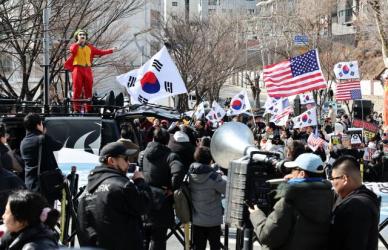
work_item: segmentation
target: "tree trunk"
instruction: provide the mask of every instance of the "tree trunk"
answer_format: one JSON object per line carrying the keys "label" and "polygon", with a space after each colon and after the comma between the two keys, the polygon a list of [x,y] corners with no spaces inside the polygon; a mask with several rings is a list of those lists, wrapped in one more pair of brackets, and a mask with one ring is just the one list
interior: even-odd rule
{"label": "tree trunk", "polygon": [[180,94],[182,95],[178,95],[175,100],[176,100],[176,104],[175,106],[177,110],[181,113],[186,112],[184,111],[188,110],[188,98],[187,94]]}
{"label": "tree trunk", "polygon": [[381,41],[382,49],[382,53],[385,67],[388,68],[388,40],[387,36],[384,31],[384,27],[382,18],[381,13],[381,6],[379,0],[374,0],[374,1],[370,3],[374,11],[376,23],[378,30],[379,36]]}

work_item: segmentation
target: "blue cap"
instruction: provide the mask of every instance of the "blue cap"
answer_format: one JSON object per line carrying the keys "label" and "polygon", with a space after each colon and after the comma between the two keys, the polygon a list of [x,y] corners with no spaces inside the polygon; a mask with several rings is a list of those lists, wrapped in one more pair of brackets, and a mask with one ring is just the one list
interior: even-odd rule
{"label": "blue cap", "polygon": [[296,161],[286,162],[284,165],[285,167],[290,168],[299,168],[310,172],[317,173],[323,173],[323,162],[319,156],[315,154],[311,153],[305,153],[300,155],[294,160]]}

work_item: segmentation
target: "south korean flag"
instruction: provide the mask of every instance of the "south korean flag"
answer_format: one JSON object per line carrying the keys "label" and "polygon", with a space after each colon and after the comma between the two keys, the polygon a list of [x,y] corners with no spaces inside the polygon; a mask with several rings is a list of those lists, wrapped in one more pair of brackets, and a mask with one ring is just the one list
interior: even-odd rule
{"label": "south korean flag", "polygon": [[299,94],[300,100],[300,104],[304,105],[305,104],[315,103],[315,101],[312,93],[310,92],[308,93]]}
{"label": "south korean flag", "polygon": [[317,120],[316,109],[315,107],[311,109],[310,109],[298,116],[292,119],[294,126],[293,128],[301,128],[311,126],[316,126],[317,124]]}
{"label": "south korean flag", "polygon": [[168,52],[165,46],[140,68],[118,76],[116,78],[118,82],[126,88],[131,97],[131,104],[142,104],[155,101],[156,100],[180,94],[187,93],[186,87],[179,73],[177,68]]}
{"label": "south korean flag", "polygon": [[224,117],[226,113],[224,109],[215,101],[213,101],[211,110],[210,110],[206,116],[206,120],[207,118],[209,121],[216,122],[214,121],[218,122],[221,121],[223,117]]}
{"label": "south korean flag", "polygon": [[246,90],[242,90],[242,91],[233,97],[230,103],[230,108],[227,113],[228,116],[232,116],[240,114],[246,111],[251,109],[251,105],[250,105],[248,97]]}

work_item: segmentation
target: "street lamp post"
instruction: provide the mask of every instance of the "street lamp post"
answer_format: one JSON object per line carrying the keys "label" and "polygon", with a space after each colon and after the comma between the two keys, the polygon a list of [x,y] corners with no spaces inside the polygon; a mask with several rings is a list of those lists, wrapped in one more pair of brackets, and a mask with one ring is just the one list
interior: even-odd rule
{"label": "street lamp post", "polygon": [[49,70],[50,66],[50,55],[49,51],[50,47],[49,28],[49,22],[51,6],[51,0],[47,0],[46,5],[46,6],[43,11],[43,40],[44,62],[44,95],[43,97],[44,111],[46,114],[49,110],[49,91],[48,89],[50,81],[49,80],[50,74]]}

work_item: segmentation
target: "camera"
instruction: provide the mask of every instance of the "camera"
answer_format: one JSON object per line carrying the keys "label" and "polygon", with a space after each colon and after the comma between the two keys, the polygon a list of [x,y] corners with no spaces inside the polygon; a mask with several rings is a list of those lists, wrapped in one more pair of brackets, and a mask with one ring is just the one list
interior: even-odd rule
{"label": "camera", "polygon": [[283,176],[283,169],[284,161],[281,161],[280,154],[271,152],[257,150],[252,152],[240,159],[231,161],[228,170],[228,176],[229,180],[227,184],[226,199],[227,197],[226,216],[226,222],[234,225],[238,227],[247,226],[251,226],[249,216],[248,206],[252,207],[256,205],[266,214],[270,213],[275,203],[274,199],[275,187],[268,180],[280,178]]}

